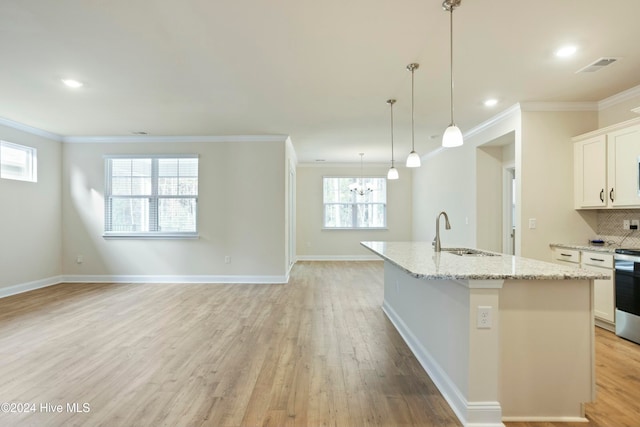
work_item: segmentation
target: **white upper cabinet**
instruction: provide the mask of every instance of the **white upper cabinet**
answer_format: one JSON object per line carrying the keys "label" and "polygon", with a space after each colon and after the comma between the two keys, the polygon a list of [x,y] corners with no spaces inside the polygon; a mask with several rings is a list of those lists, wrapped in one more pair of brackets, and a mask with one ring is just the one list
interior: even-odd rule
{"label": "white upper cabinet", "polygon": [[639,173],[640,153],[640,120],[636,119],[630,121],[573,138],[574,144],[574,204],[576,209],[619,208],[635,208],[640,207],[640,177]]}
{"label": "white upper cabinet", "polygon": [[635,207],[640,205],[639,184],[640,130],[640,125],[635,125],[628,128],[607,134],[608,154],[608,186],[609,192],[608,196],[611,206],[616,207]]}
{"label": "white upper cabinet", "polygon": [[607,154],[606,135],[601,135],[581,142],[575,143],[574,148],[575,186],[576,208],[597,208],[607,206],[607,165],[606,158]]}

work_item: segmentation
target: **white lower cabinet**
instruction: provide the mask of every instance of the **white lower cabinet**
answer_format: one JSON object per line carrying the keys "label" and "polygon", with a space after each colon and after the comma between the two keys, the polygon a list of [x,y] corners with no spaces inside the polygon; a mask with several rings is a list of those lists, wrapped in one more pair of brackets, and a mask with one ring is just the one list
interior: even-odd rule
{"label": "white lower cabinet", "polygon": [[594,313],[596,318],[609,323],[611,326],[615,324],[615,294],[614,275],[615,275],[613,255],[604,253],[594,252],[582,251],[581,262],[581,267],[588,270],[605,273],[610,275],[611,279],[594,280]]}
{"label": "white lower cabinet", "polygon": [[615,283],[614,279],[615,273],[613,255],[607,253],[554,247],[552,250],[552,258],[554,263],[568,266],[579,267],[585,269],[610,275],[611,279],[594,280],[594,312],[596,325],[613,331],[615,328]]}
{"label": "white lower cabinet", "polygon": [[552,251],[553,262],[557,264],[575,267],[579,267],[580,259],[580,251],[578,250],[555,247]]}

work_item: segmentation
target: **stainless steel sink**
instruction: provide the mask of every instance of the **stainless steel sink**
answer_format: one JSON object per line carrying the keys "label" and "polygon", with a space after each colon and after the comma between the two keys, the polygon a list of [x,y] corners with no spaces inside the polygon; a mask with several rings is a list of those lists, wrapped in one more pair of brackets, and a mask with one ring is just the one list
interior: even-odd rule
{"label": "stainless steel sink", "polygon": [[474,249],[464,248],[441,248],[442,252],[448,252],[460,256],[497,256],[498,254],[491,253]]}

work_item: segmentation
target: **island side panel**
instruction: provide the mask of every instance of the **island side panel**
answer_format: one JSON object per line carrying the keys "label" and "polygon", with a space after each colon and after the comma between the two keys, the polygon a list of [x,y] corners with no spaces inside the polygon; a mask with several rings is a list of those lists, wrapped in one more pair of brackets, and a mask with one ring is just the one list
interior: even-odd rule
{"label": "island side panel", "polygon": [[500,400],[505,421],[529,420],[568,421],[580,419],[584,416],[582,404],[593,400],[595,391],[595,377],[594,330],[592,300],[593,284],[591,280],[506,280],[500,295],[501,351],[501,387]]}

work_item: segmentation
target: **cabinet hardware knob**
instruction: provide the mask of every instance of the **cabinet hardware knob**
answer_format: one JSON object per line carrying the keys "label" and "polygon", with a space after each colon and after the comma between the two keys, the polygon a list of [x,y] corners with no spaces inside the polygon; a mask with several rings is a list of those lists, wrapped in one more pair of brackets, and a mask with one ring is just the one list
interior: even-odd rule
{"label": "cabinet hardware knob", "polygon": [[595,261],[602,262],[606,261],[604,259],[590,258],[590,260]]}
{"label": "cabinet hardware knob", "polygon": [[612,202],[614,201],[614,190],[612,187],[609,193],[609,197]]}
{"label": "cabinet hardware knob", "polygon": [[602,189],[601,188],[600,197],[601,202],[604,202],[604,189]]}
{"label": "cabinet hardware knob", "polygon": [[569,254],[561,253],[561,256],[570,257],[573,255]]}

